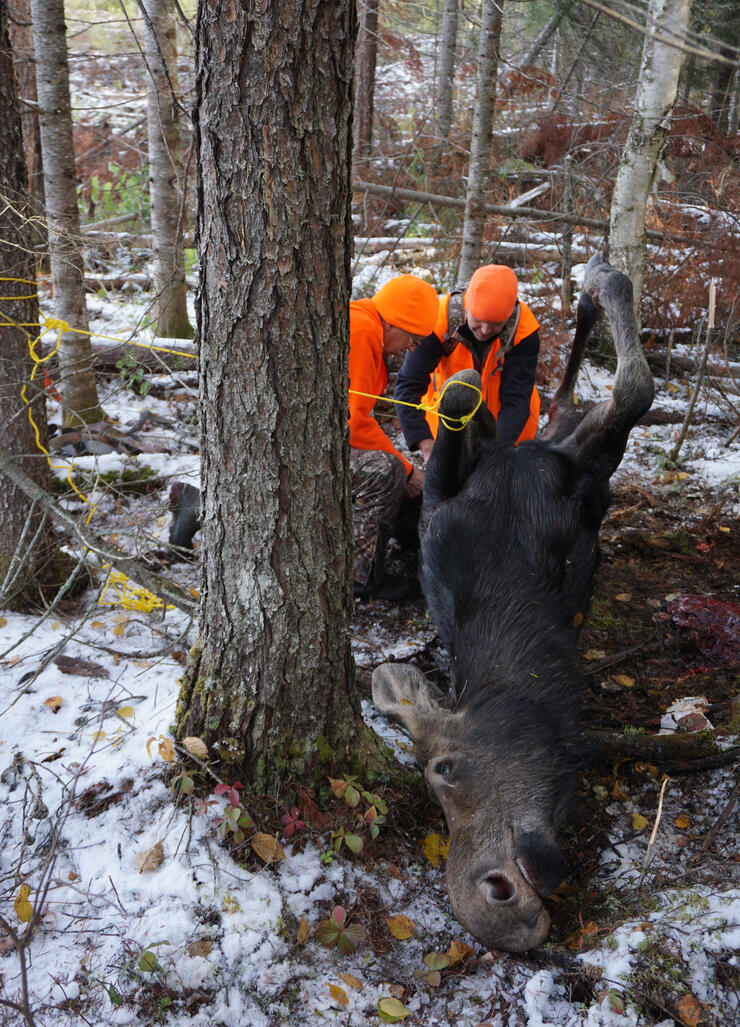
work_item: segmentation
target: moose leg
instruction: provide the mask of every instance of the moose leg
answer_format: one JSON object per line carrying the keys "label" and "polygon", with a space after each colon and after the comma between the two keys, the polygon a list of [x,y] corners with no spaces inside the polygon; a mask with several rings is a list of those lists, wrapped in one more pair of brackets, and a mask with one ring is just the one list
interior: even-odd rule
{"label": "moose leg", "polygon": [[[572,434],[583,416],[574,403],[574,388],[583,358],[586,344],[598,317],[599,311],[588,293],[583,291],[579,298],[576,316],[576,330],[562,381],[553,398],[548,412],[549,422],[542,434],[542,438],[558,444]],[[602,256],[597,253],[589,262],[586,272],[587,276],[596,267],[604,263]]]}
{"label": "moose leg", "polygon": [[582,462],[591,466],[599,477],[606,479],[616,470],[623,456],[630,431],[641,417],[650,409],[654,395],[654,383],[641,345],[633,307],[633,293],[631,280],[605,262],[593,269],[584,282],[584,289],[591,297],[595,305],[606,313],[613,333],[617,359],[617,366],[610,399],[597,405],[586,415],[565,444],[568,449],[573,448]]}
{"label": "moose leg", "polygon": [[[440,503],[457,495],[465,482],[482,440],[486,438],[495,438],[496,427],[494,417],[481,401],[481,377],[475,370],[464,370],[458,372],[449,379],[444,389],[439,409],[440,422],[438,432],[425,473],[422,524],[426,523],[429,516]],[[475,416],[467,423],[460,423],[461,419],[468,417],[474,412]]]}
{"label": "moose leg", "polygon": [[617,368],[610,398],[592,408],[574,428],[571,420],[569,434],[557,423],[543,434],[579,462],[587,464],[598,478],[606,482],[618,466],[623,456],[630,430],[651,406],[654,394],[654,385],[641,345],[633,309],[632,282],[597,255],[589,263],[579,306],[583,318],[582,329],[585,334],[580,338],[578,331],[564,381],[557,394],[562,415],[567,422],[567,406],[572,404],[573,385],[590,327],[593,323],[593,312],[603,310],[608,318],[613,334],[617,359]]}

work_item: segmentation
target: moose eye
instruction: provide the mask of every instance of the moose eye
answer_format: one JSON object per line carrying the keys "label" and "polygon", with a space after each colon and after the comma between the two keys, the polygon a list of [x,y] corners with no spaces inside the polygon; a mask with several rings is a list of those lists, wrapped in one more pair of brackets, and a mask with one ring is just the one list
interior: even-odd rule
{"label": "moose eye", "polygon": [[443,759],[436,763],[433,769],[434,773],[446,779],[450,776],[452,769],[452,762],[448,759]]}

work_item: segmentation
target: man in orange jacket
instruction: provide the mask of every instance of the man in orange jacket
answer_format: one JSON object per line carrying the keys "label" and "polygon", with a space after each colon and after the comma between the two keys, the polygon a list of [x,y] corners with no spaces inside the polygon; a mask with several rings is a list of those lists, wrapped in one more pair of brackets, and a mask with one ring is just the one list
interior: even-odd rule
{"label": "man in orange jacket", "polygon": [[[373,416],[376,397],[382,395],[388,380],[386,358],[412,350],[423,337],[429,336],[438,320],[439,301],[434,286],[411,275],[402,275],[390,280],[371,298],[350,302],[349,403],[350,458],[353,510],[354,554],[353,576],[355,597],[401,600],[419,593],[416,581],[384,573],[386,542],[393,531],[403,498],[421,496],[424,476],[392,443]],[[175,482],[170,490],[170,508],[174,514],[169,537],[170,544],[181,551],[192,549],[192,540],[200,525],[200,495],[196,486]]]}
{"label": "man in orange jacket", "polygon": [[[434,331],[406,356],[397,380],[394,398],[412,404],[437,402],[445,382],[458,370],[471,367],[481,373],[485,403],[496,419],[498,439],[512,443],[533,438],[537,430],[540,404],[538,392],[534,384],[540,345],[537,320],[527,305],[518,300],[518,280],[511,268],[501,265],[486,265],[476,270],[466,288],[460,288],[441,298],[438,319]],[[427,462],[436,435],[438,419],[435,415],[399,405],[396,409],[406,442],[411,450],[418,448]]]}
{"label": "man in orange jacket", "polygon": [[390,279],[372,298],[350,302],[349,404],[350,460],[352,487],[354,546],[354,592],[357,597],[399,600],[413,596],[417,586],[415,582],[385,573],[385,547],[394,527],[403,498],[421,496],[424,474],[398,451],[372,415],[376,396],[382,395],[388,380],[386,358],[413,350],[422,338],[429,336],[438,320],[439,302],[436,292],[430,284],[409,274]]}

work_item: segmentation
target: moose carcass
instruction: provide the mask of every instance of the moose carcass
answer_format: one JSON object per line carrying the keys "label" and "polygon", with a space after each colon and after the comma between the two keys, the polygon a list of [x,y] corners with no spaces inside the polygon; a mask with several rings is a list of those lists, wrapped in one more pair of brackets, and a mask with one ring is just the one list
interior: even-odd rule
{"label": "moose carcass", "polygon": [[[576,332],[564,379],[552,403],[550,423],[540,439],[514,446],[495,441],[495,423],[483,404],[461,431],[459,420],[475,410],[481,380],[475,371],[460,371],[442,397],[440,430],[426,472],[422,521],[421,580],[428,607],[440,637],[452,659],[453,691],[445,699],[412,665],[384,664],[373,674],[373,697],[377,708],[400,723],[412,735],[429,789],[442,806],[451,835],[446,882],[453,909],[460,923],[487,946],[518,952],[543,942],[550,924],[543,900],[563,879],[564,867],[555,836],[573,800],[576,770],[584,761],[579,727],[579,694],[583,683],[576,652],[577,633],[589,606],[600,524],[609,503],[609,479],[621,461],[631,428],[652,404],[653,382],[638,339],[630,281],[598,256],[590,261],[578,307]],[[611,322],[618,362],[611,397],[579,418],[572,392],[588,336],[601,309]]]}

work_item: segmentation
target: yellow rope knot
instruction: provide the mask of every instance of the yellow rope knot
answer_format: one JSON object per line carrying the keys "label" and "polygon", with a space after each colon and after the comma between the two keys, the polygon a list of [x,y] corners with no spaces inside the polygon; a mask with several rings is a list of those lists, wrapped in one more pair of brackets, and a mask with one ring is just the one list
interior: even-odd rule
{"label": "yellow rope knot", "polygon": [[[463,430],[474,416],[483,402],[483,395],[481,389],[477,386],[467,382],[451,379],[446,382],[441,390],[439,398],[434,403],[412,403],[388,397],[380,396],[350,389],[351,394],[408,407],[428,413],[437,413],[439,418],[448,430],[455,431]],[[447,387],[454,384],[462,385],[477,392],[478,400],[472,412],[458,417],[445,416],[439,412],[439,407]]]}
{"label": "yellow rope knot", "polygon": [[45,330],[57,330],[61,333],[69,333],[71,330],[71,326],[65,320],[49,317],[43,314],[40,314],[40,318],[41,324]]}

